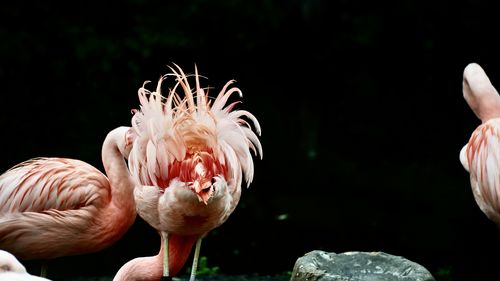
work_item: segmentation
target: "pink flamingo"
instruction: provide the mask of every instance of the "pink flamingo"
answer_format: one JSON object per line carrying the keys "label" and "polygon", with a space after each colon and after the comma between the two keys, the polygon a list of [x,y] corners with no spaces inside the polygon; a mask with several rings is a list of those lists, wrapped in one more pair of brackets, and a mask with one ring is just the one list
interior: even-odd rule
{"label": "pink flamingo", "polygon": [[[114,280],[165,280],[177,274],[184,265],[195,242],[196,244],[190,280],[194,281],[202,238],[210,231],[224,223],[234,210],[240,199],[243,175],[248,186],[253,178],[254,170],[251,150],[257,155],[262,155],[262,148],[259,139],[243,116],[252,122],[259,135],[260,127],[256,118],[246,110],[233,110],[237,102],[226,105],[229,98],[233,93],[242,94],[238,87],[228,88],[234,81],[229,81],[212,103],[200,85],[198,73],[195,66],[195,97],[186,75],[179,66],[175,65],[176,69],[171,68],[172,72],[160,78],[155,92],[150,92],[143,87],[139,89],[140,110],[136,111],[131,123],[136,137],[128,160],[131,173],[140,184],[134,191],[137,211],[139,215],[159,232],[162,238],[162,242],[159,254],[155,257],[137,258],[125,264],[117,273]],[[162,82],[170,76],[175,77],[177,82],[166,98],[161,95]],[[184,98],[180,98],[175,90],[180,86],[184,94]]]}
{"label": "pink flamingo", "polygon": [[124,157],[128,156],[134,136],[128,127],[120,127],[111,131],[104,140],[102,151],[102,160],[107,177],[93,166],[78,160],[62,158],[35,158],[18,164],[0,176],[0,248],[8,251],[22,259],[50,259],[65,256],[96,252],[108,247],[121,238],[133,223],[136,216],[133,194],[134,182],[129,173]]}
{"label": "pink flamingo", "polygon": [[465,99],[477,117],[481,120],[482,124],[477,127],[473,133],[469,141],[462,149],[460,153],[460,160],[465,169],[470,173],[470,180],[473,193],[476,201],[483,213],[491,220],[500,226],[500,97],[498,93],[491,83],[488,77],[482,68],[478,64],[472,63],[466,66],[463,76],[463,94]]}
{"label": "pink flamingo", "polygon": [[51,281],[47,279],[31,275],[27,272],[25,267],[19,262],[15,256],[8,252],[0,249],[0,281]]}

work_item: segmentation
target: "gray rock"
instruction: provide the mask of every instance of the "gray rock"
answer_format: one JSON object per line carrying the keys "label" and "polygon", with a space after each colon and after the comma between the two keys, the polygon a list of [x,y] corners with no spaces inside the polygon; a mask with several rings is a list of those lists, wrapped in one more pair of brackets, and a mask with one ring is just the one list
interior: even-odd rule
{"label": "gray rock", "polygon": [[416,263],[399,256],[395,256],[382,252],[347,252],[339,254],[315,250],[299,258],[296,262],[293,271],[291,281],[377,281],[435,281],[430,272],[422,266]]}

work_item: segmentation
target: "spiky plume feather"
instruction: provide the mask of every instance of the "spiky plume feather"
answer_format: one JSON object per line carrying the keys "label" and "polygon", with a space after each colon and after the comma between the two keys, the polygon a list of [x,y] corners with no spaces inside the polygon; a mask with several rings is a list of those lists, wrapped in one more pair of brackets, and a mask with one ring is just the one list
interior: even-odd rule
{"label": "spiky plume feather", "polygon": [[[151,92],[144,88],[146,83],[138,90],[140,109],[135,111],[132,120],[132,125],[137,135],[134,145],[129,157],[129,166],[132,174],[144,185],[152,185],[164,188],[168,186],[169,176],[172,172],[174,162],[182,161],[187,155],[200,151],[208,151],[212,153],[221,165],[227,169],[233,188],[241,185],[243,173],[248,186],[253,178],[254,170],[251,152],[262,157],[262,147],[257,135],[261,132],[259,123],[253,114],[247,111],[234,109],[237,102],[227,104],[228,100],[232,94],[237,93],[241,96],[241,92],[237,87],[230,88],[233,80],[227,82],[211,105],[205,90],[200,85],[199,77],[196,67],[194,76],[195,82],[194,91],[190,86],[188,77],[179,66],[170,67],[172,73],[161,76],[155,92]],[[169,90],[167,97],[162,96],[161,92],[162,82],[170,77],[174,77],[176,82],[173,88]],[[182,89],[182,95],[177,93],[177,89]],[[253,124],[256,134],[252,129]]]}

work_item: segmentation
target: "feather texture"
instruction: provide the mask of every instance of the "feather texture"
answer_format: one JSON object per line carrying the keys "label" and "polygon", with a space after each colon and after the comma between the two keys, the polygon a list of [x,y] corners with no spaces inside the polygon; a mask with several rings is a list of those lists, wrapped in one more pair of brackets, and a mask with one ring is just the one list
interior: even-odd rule
{"label": "feather texture", "polygon": [[[199,74],[195,74],[196,86],[195,90],[191,90],[187,75],[177,66],[172,69],[173,73],[162,76],[158,82],[157,91],[151,92],[143,87],[138,92],[140,104],[140,110],[136,110],[132,120],[132,126],[138,136],[129,157],[129,165],[132,174],[138,178],[142,184],[164,187],[168,186],[170,171],[173,162],[179,162],[189,154],[199,151],[209,151],[213,153],[219,164],[225,167],[236,181],[233,186],[240,186],[243,172],[247,184],[251,183],[254,173],[252,157],[250,151],[262,157],[262,147],[257,135],[261,131],[259,123],[253,114],[244,110],[234,110],[235,103],[227,105],[228,98],[234,93],[242,94],[238,88],[228,88],[234,81],[229,81],[223,88],[211,106],[208,98],[199,82]],[[165,99],[161,94],[161,86],[164,80],[172,76],[176,79],[176,84]],[[180,87],[183,91],[184,99],[175,90]],[[252,129],[251,124],[255,127],[256,134]],[[193,93],[196,92],[196,103]]]}
{"label": "feather texture", "polygon": [[465,148],[465,163],[464,167],[467,167],[470,174],[471,184],[472,190],[478,205],[482,211],[486,214],[488,218],[500,225],[500,148],[498,145],[500,142],[500,118],[488,120],[477,128],[473,133],[468,143]]}
{"label": "feather texture", "polygon": [[16,165],[0,176],[0,213],[4,214],[8,212],[12,213],[19,212],[39,212],[56,209],[61,211],[75,209],[92,204],[98,206],[102,206],[110,201],[110,186],[107,177],[94,167],[84,162],[77,160],[62,158],[34,158]]}

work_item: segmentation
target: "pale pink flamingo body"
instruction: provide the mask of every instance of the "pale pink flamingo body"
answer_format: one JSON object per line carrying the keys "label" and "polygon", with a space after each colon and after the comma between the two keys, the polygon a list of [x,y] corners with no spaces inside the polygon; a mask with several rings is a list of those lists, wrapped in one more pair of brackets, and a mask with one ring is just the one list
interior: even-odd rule
{"label": "pale pink flamingo body", "polygon": [[[195,242],[196,244],[191,279],[194,281],[201,240],[208,232],[224,223],[237,206],[241,195],[241,186],[244,176],[248,186],[253,178],[254,170],[251,152],[262,155],[261,143],[249,124],[243,117],[250,120],[258,134],[260,134],[259,123],[252,114],[244,110],[235,110],[236,102],[227,105],[228,98],[234,93],[242,94],[238,88],[228,88],[235,81],[230,81],[224,86],[215,100],[210,101],[204,89],[200,87],[199,78],[196,68],[194,76],[195,82],[194,94],[187,77],[177,65],[172,74],[161,77],[155,92],[150,92],[143,87],[139,90],[140,110],[136,111],[132,121],[132,125],[136,138],[128,160],[131,174],[140,183],[134,192],[138,214],[162,235],[162,247],[158,256],[133,260],[120,269],[114,280],[158,280],[157,278],[145,279],[135,269],[139,268],[141,263],[156,264],[160,261],[163,265],[162,275],[166,278],[177,274],[184,264]],[[173,76],[177,82],[166,98],[161,95],[162,81]],[[183,98],[175,91],[182,88]],[[163,255],[163,260],[158,259]]]}
{"label": "pale pink flamingo body", "polygon": [[22,259],[41,259],[45,260],[65,256],[96,252],[108,247],[120,239],[133,223],[136,216],[133,194],[134,182],[130,176],[125,158],[129,153],[133,136],[127,127],[119,127],[108,134],[104,141],[102,149],[102,160],[107,176],[94,167],[82,161],[63,158],[35,158],[19,164],[10,169],[0,176],[0,248],[8,251]]}
{"label": "pale pink flamingo body", "polygon": [[477,64],[471,63],[465,68],[463,76],[463,95],[468,104],[476,115],[482,122],[474,131],[469,141],[462,149],[460,153],[460,159],[463,166],[470,174],[470,180],[473,193],[475,199],[482,212],[491,220],[500,226],[500,96],[490,81],[483,69]]}

